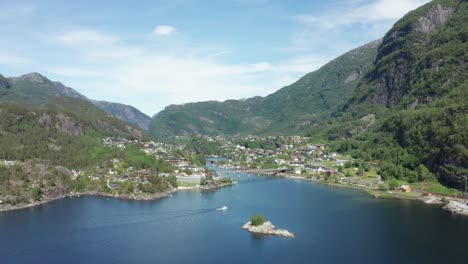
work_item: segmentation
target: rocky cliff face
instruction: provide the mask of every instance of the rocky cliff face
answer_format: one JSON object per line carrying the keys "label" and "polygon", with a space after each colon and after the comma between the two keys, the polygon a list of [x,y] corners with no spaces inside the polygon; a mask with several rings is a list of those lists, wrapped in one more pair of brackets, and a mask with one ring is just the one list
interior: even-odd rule
{"label": "rocky cliff face", "polygon": [[[359,144],[366,145],[368,152],[381,148],[381,153],[385,152],[385,142],[394,142],[394,147],[408,153],[409,158],[404,162],[404,158],[387,156],[386,158],[396,164],[405,163],[405,168],[411,170],[419,163],[424,165],[437,175],[440,181],[451,187],[463,188],[463,175],[467,173],[468,158],[466,154],[466,144],[468,140],[467,127],[468,122],[466,113],[468,96],[468,34],[468,1],[452,0],[435,0],[409,13],[395,24],[393,28],[387,33],[378,51],[377,57],[369,72],[361,80],[352,98],[340,114],[344,117],[336,122],[346,129],[352,128],[364,115],[375,114],[375,126],[371,132],[361,136]],[[383,141],[375,144],[370,141],[366,141],[365,137],[374,138],[374,142]],[[373,157],[378,159],[379,154],[376,150]]]}
{"label": "rocky cliff face", "polygon": [[422,16],[417,19],[417,22],[412,25],[412,32],[416,32],[426,34],[430,33],[438,29],[447,22],[448,19],[453,15],[454,9],[453,7],[444,7],[439,4],[431,6],[427,12]]}
{"label": "rocky cliff face", "polygon": [[48,129],[54,128],[73,136],[83,136],[83,129],[80,123],[79,123],[69,116],[68,116],[63,113],[59,113],[53,116],[47,113],[43,113],[38,119],[38,123],[40,127]]}
{"label": "rocky cliff face", "polygon": [[[416,10],[411,12],[401,20],[397,22],[393,28],[384,37],[383,42],[379,49],[375,63],[375,68],[370,72],[366,76],[359,85],[358,93],[364,96],[365,100],[370,103],[384,105],[388,107],[394,105],[402,104],[406,106],[417,100],[419,103],[432,100],[427,97],[427,93],[420,93],[413,88],[416,82],[422,83],[424,77],[419,76],[422,71],[435,72],[445,63],[443,57],[429,55],[425,56],[425,50],[431,50],[438,40],[433,37],[443,30],[444,26],[453,15],[458,1],[445,1],[445,4],[438,3],[442,1],[434,1]],[[419,98],[418,94],[425,94]],[[438,96],[434,94],[431,96]]]}

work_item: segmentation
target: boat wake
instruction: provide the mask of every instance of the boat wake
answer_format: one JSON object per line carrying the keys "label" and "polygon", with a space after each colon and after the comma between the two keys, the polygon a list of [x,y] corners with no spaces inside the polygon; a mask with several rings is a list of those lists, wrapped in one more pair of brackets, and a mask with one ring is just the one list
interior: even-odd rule
{"label": "boat wake", "polygon": [[217,211],[225,211],[229,208],[226,206],[222,206],[224,207],[216,208]]}

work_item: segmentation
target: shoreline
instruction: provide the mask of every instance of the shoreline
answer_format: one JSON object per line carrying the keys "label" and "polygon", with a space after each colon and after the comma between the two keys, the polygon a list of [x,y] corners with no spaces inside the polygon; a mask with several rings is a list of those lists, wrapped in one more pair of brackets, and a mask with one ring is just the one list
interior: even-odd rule
{"label": "shoreline", "polygon": [[178,190],[175,189],[173,190],[168,190],[164,192],[153,194],[144,195],[116,194],[103,193],[94,191],[76,192],[71,192],[65,195],[60,196],[51,198],[47,198],[47,199],[26,204],[17,205],[9,206],[4,206],[0,207],[0,212],[4,212],[23,209],[31,208],[40,206],[55,201],[63,199],[84,196],[91,196],[111,198],[118,199],[140,201],[147,201],[159,199],[166,197],[172,194]]}
{"label": "shoreline", "polygon": [[43,200],[25,204],[8,206],[0,205],[0,212],[5,212],[24,209],[38,207],[59,200],[68,198],[72,198],[82,196],[92,196],[109,198],[118,199],[138,201],[151,201],[164,198],[169,196],[178,191],[193,190],[214,190],[220,188],[237,184],[237,181],[232,183],[228,183],[222,184],[216,186],[204,187],[192,186],[194,187],[184,187],[182,186],[162,192],[153,194],[121,194],[117,193],[113,194],[109,193],[104,193],[95,191],[75,192],[71,192],[67,194],[51,198],[47,198]]}
{"label": "shoreline", "polygon": [[223,187],[232,186],[236,185],[238,182],[236,181],[231,182],[233,183],[225,183],[217,185],[205,186],[200,185],[198,184],[194,186],[181,186],[177,187],[177,191],[197,190],[201,190],[206,191],[211,190],[215,190]]}
{"label": "shoreline", "polygon": [[[306,181],[313,181],[324,185],[344,188],[348,188],[364,192],[376,199],[402,199],[413,200],[421,202],[428,205],[441,205],[441,209],[448,211],[454,214],[464,216],[468,216],[468,210],[458,204],[462,203],[466,203],[467,201],[460,198],[448,197],[449,202],[446,206],[442,201],[442,198],[448,198],[445,196],[434,194],[428,197],[408,195],[404,193],[396,192],[398,191],[392,192],[384,191],[365,187],[363,186],[353,185],[341,183],[334,183],[322,182],[315,179],[306,179],[305,177],[288,174],[278,174],[273,177],[281,177],[289,179],[294,179]],[[465,201],[460,203],[460,200]]]}
{"label": "shoreline", "polygon": [[[198,185],[192,186],[182,186],[159,193],[153,194],[147,194],[143,195],[139,194],[115,194],[96,192],[98,191],[89,191],[77,193],[73,192],[64,195],[26,204],[8,206],[0,205],[0,212],[5,212],[36,207],[61,199],[83,196],[94,196],[118,199],[138,201],[151,201],[167,197],[178,191],[188,191],[197,190],[208,191],[235,185],[239,182],[235,181],[231,183],[224,183],[219,185],[203,186]],[[264,175],[271,177],[280,177],[290,179],[305,181],[311,181],[332,187],[348,188],[364,192],[376,199],[401,199],[416,200],[429,205],[440,205],[444,203],[440,200],[445,196],[439,196],[436,194],[430,197],[404,195],[404,193],[383,191],[359,186],[340,183],[333,183],[323,182],[316,179],[308,179],[304,177],[291,174],[278,174],[274,175]],[[442,209],[446,210],[458,215],[468,216],[468,211],[455,210],[451,207],[443,206]],[[449,201],[453,201],[460,202],[460,199],[449,198]]]}

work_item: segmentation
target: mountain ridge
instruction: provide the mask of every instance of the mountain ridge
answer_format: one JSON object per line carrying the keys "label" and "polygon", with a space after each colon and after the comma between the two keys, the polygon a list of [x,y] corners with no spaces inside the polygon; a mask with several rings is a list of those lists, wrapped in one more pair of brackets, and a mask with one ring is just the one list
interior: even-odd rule
{"label": "mountain ridge", "polygon": [[[342,55],[326,64],[316,71],[307,74],[292,84],[284,87],[273,93],[264,97],[257,96],[241,100],[211,101],[191,103],[180,105],[170,105],[154,116],[150,126],[150,131],[154,136],[162,138],[174,135],[214,134],[224,134],[229,135],[255,133],[261,134],[270,133],[297,133],[302,132],[304,127],[330,116],[334,110],[344,103],[347,95],[351,94],[366,68],[371,64],[377,52],[377,48],[382,40],[375,40]],[[314,112],[321,112],[316,115],[309,115]],[[335,95],[340,92],[340,96]]]}
{"label": "mountain ridge", "polygon": [[95,100],[91,100],[74,89],[65,85],[60,82],[51,80],[37,72],[33,72],[16,77],[11,77],[7,78],[0,76],[0,102],[17,103],[34,106],[43,106],[47,104],[49,100],[58,97],[66,97],[75,98],[93,103],[101,109],[125,122],[136,126],[146,131],[150,120],[150,117],[140,111],[133,106],[117,103]]}

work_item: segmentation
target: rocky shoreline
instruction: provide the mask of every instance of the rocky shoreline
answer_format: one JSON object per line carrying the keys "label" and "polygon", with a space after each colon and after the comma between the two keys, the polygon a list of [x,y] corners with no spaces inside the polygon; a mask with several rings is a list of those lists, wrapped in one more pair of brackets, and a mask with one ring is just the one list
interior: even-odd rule
{"label": "rocky shoreline", "polygon": [[171,189],[163,192],[152,194],[129,194],[109,193],[104,193],[95,191],[75,192],[71,192],[67,194],[54,197],[43,197],[40,201],[30,202],[32,203],[14,205],[0,204],[0,212],[16,210],[34,207],[40,206],[60,199],[70,198],[82,196],[99,196],[103,197],[129,200],[142,201],[147,201],[159,199],[169,196],[174,193],[181,190],[192,190],[196,189],[203,190],[212,190],[220,188],[237,184],[237,181],[232,183],[228,183],[216,185],[207,186],[181,187],[183,188]]}
{"label": "rocky shoreline", "polygon": [[256,226],[252,225],[251,221],[249,221],[241,227],[241,229],[246,230],[254,234],[269,235],[279,236],[282,237],[293,238],[296,236],[295,235],[287,230],[283,229],[280,229],[275,226],[269,221],[264,222],[262,225]]}
{"label": "rocky shoreline", "polygon": [[[366,192],[371,195],[375,198],[400,199],[416,200],[424,203],[430,205],[440,205],[444,204],[441,196],[434,195],[430,197],[416,196],[400,195],[396,192],[393,193],[380,191],[359,186],[340,183],[331,183],[323,182],[313,179],[308,179],[304,177],[288,174],[280,174],[276,177],[282,177],[290,179],[302,180],[307,181],[312,181],[330,186],[339,187],[349,188],[357,190]],[[449,198],[449,204],[448,204],[442,208],[446,210],[459,215],[468,216],[468,206],[464,206],[462,202],[459,201],[455,198]]]}
{"label": "rocky shoreline", "polygon": [[13,205],[0,205],[0,212],[5,211],[9,211],[35,207],[49,203],[57,200],[82,196],[97,196],[120,199],[141,201],[150,200],[160,199],[161,198],[166,197],[177,191],[176,189],[172,190],[172,189],[164,192],[152,194],[123,194],[115,193],[115,194],[96,192],[97,191],[76,192],[72,192],[68,194],[55,197],[42,198],[42,200],[29,203],[25,204]]}
{"label": "rocky shoreline", "polygon": [[176,189],[179,190],[202,190],[206,191],[209,190],[213,190],[218,189],[224,187],[236,185],[237,183],[238,182],[234,181],[231,183],[226,183],[215,185],[210,185],[204,186],[197,184],[198,185],[188,187],[184,186],[180,186]]}
{"label": "rocky shoreline", "polygon": [[464,215],[464,216],[468,216],[468,205],[466,202],[462,202],[458,201],[450,200],[443,208],[455,214]]}

